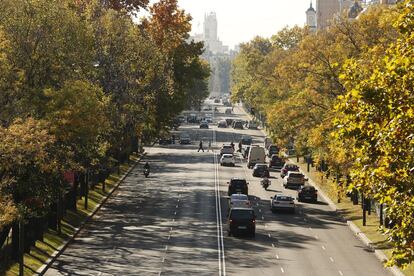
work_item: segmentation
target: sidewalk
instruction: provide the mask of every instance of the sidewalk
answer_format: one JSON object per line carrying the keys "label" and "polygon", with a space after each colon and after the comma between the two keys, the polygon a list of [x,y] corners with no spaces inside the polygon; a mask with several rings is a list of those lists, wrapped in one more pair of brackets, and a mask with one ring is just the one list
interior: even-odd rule
{"label": "sidewalk", "polygon": [[[379,260],[383,263],[387,262],[388,258],[382,249],[378,248],[384,245],[385,238],[377,231],[377,226],[373,227],[372,216],[376,215],[367,216],[367,220],[371,227],[371,236],[377,236],[376,242],[373,242],[349,217],[348,210],[338,206],[333,200],[336,200],[336,192],[328,189],[319,185],[320,182],[317,176],[317,174],[307,173],[306,164],[296,162],[295,158],[289,158],[289,162],[299,165],[301,171],[308,179],[308,183],[313,186],[318,190],[318,195],[322,197],[332,210],[337,212],[344,222],[346,222],[350,230],[355,234],[357,238],[361,240],[368,249],[372,251]],[[409,269],[403,273],[398,267],[394,266],[387,269],[395,276],[413,275],[411,269]],[[255,119],[241,106],[237,105],[236,107],[240,112],[245,114],[250,120]],[[269,136],[265,129],[261,129],[262,133],[267,137]],[[343,201],[348,200],[344,196]],[[362,211],[359,211],[361,215],[362,217]]]}

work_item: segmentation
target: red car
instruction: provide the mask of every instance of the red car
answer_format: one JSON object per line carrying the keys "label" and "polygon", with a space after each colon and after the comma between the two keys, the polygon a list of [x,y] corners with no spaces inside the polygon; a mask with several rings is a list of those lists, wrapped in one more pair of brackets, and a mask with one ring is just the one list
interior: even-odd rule
{"label": "red car", "polygon": [[289,163],[285,163],[281,170],[281,174],[280,174],[283,179],[287,174],[288,171],[299,171],[299,167],[297,165]]}

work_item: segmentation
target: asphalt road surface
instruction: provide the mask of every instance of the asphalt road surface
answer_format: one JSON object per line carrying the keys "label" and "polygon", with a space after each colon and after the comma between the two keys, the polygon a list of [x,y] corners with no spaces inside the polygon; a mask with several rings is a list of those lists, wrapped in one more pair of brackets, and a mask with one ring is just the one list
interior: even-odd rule
{"label": "asphalt road surface", "polygon": [[[271,172],[271,185],[266,192],[259,184],[259,178],[254,178],[243,160],[238,155],[236,167],[220,167],[216,155],[220,145],[234,141],[237,149],[238,139],[244,134],[252,136],[255,143],[262,143],[264,138],[260,130],[235,130],[231,128],[217,129],[212,123],[210,129],[199,129],[198,125],[182,125],[178,131],[189,133],[193,140],[192,145],[166,145],[145,149],[148,153],[147,158],[151,166],[150,178],[144,178],[142,164],[137,165],[118,190],[74,241],[53,264],[45,275],[295,275],[376,275],[390,275],[376,258],[353,234],[320,197],[318,204],[298,203],[296,214],[279,213],[273,214],[270,210],[270,196],[280,192],[296,197],[296,191],[284,189],[278,172]],[[232,177],[245,177],[249,183],[249,194],[257,216],[256,237],[228,237],[225,226],[227,210],[227,181]],[[218,105],[219,111],[214,114],[214,121],[226,117],[248,118],[238,107],[233,115],[224,115],[224,107]],[[205,152],[196,152],[200,138],[204,141]],[[214,152],[207,152],[206,146],[211,139]]]}

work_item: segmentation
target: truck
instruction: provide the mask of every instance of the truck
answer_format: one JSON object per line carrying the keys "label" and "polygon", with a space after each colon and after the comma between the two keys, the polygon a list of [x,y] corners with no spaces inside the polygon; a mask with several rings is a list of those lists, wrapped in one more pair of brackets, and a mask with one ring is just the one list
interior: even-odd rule
{"label": "truck", "polygon": [[264,148],[257,145],[252,145],[249,150],[247,161],[247,166],[249,169],[254,167],[256,163],[265,163],[266,156]]}

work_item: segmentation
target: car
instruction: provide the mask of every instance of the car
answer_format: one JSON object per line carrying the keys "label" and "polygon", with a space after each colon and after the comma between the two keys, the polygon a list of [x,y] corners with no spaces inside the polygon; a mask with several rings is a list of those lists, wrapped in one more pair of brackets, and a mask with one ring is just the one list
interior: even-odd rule
{"label": "car", "polygon": [[208,122],[207,121],[204,121],[200,122],[199,128],[202,129],[208,129],[209,127]]}
{"label": "car", "polygon": [[234,154],[223,154],[220,159],[220,165],[223,166],[227,165],[229,166],[233,166],[234,168],[235,164],[235,159],[233,155]]}
{"label": "car", "polygon": [[229,214],[227,220],[227,231],[229,236],[244,233],[248,234],[254,237],[256,229],[256,216],[254,210],[251,208],[236,207],[230,209]]}
{"label": "car", "polygon": [[310,186],[304,186],[298,190],[298,197],[297,197],[299,202],[306,201],[311,201],[309,202],[317,203],[317,189],[314,188],[316,187]]}
{"label": "car", "polygon": [[173,142],[172,137],[163,137],[161,138],[160,138],[158,142],[160,146],[161,145],[165,145],[172,144]]}
{"label": "car", "polygon": [[218,128],[227,128],[227,122],[224,120],[220,120],[217,125]]}
{"label": "car", "polygon": [[242,136],[240,141],[242,145],[251,145],[252,143],[252,137],[247,135],[244,135]]}
{"label": "car", "polygon": [[216,99],[218,98],[214,99],[214,103],[220,103],[220,99]]}
{"label": "car", "polygon": [[243,122],[244,121],[242,121],[236,120],[238,121],[233,121],[232,126],[234,129],[244,129]]}
{"label": "car", "polygon": [[179,143],[182,144],[191,144],[191,139],[189,135],[190,134],[184,133],[180,135]]}
{"label": "car", "polygon": [[222,156],[224,154],[232,154],[232,156],[234,152],[234,148],[230,145],[223,145],[220,150],[220,156]]}
{"label": "car", "polygon": [[237,207],[242,207],[249,208],[251,207],[251,203],[247,195],[243,194],[232,194],[229,198],[229,209]]}
{"label": "car", "polygon": [[210,106],[205,106],[205,108],[204,106],[202,110],[205,111],[211,111],[212,109],[212,107]]}
{"label": "car", "polygon": [[248,195],[248,182],[243,178],[231,178],[229,182],[227,182],[228,184],[228,196],[230,196],[233,194],[241,193],[242,194]]}
{"label": "car", "polygon": [[259,146],[253,145],[251,145],[249,151],[247,159],[247,166],[249,169],[254,167],[255,164],[260,163],[265,163],[265,161],[266,157],[264,148]]}
{"label": "car", "polygon": [[188,123],[192,123],[196,124],[194,123],[199,123],[200,121],[200,120],[197,116],[196,114],[191,114],[187,117],[187,121]]}
{"label": "car", "polygon": [[285,163],[285,160],[278,155],[277,154],[273,154],[270,158],[269,164],[269,168],[275,170],[281,170],[283,167]]}
{"label": "car", "polygon": [[288,171],[299,171],[299,167],[297,165],[290,163],[285,163],[281,170],[280,176],[283,178],[287,175]]}
{"label": "car", "polygon": [[273,145],[268,146],[267,151],[267,156],[270,157],[275,154],[279,154],[279,147],[277,145],[271,144]]}
{"label": "car", "polygon": [[263,163],[257,163],[253,168],[252,175],[255,177],[264,177],[264,176],[268,178],[270,177],[270,175],[267,164]]}
{"label": "car", "polygon": [[226,121],[228,126],[232,125],[233,121],[235,120],[231,118],[227,118],[225,119]]}
{"label": "car", "polygon": [[225,114],[232,114],[232,110],[230,108],[226,108],[228,109],[225,109]]}
{"label": "car", "polygon": [[296,206],[294,202],[294,198],[293,197],[281,194],[276,194],[275,196],[271,197],[270,198],[270,208],[273,213],[279,210],[280,211],[289,211],[295,214],[295,210]]}
{"label": "car", "polygon": [[211,116],[206,116],[205,119],[206,122],[209,123],[213,123],[213,120]]}
{"label": "car", "polygon": [[246,127],[249,129],[252,129],[257,130],[258,128],[258,127],[257,123],[253,121],[250,121],[248,122]]}
{"label": "car", "polygon": [[288,171],[288,172],[285,178],[284,176],[283,182],[283,186],[286,188],[288,188],[292,187],[298,189],[302,186],[304,186],[307,179],[305,177],[301,172],[295,171]]}
{"label": "car", "polygon": [[227,100],[224,100],[223,103],[224,106],[228,107],[232,106],[231,102]]}

